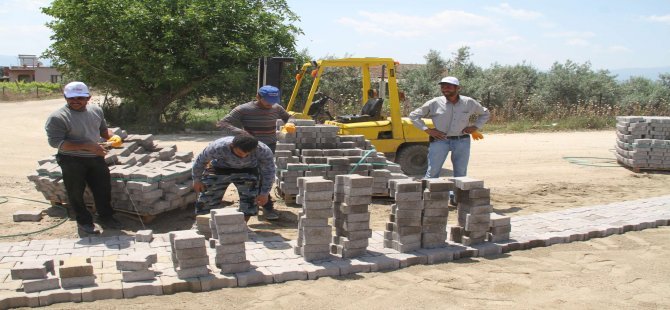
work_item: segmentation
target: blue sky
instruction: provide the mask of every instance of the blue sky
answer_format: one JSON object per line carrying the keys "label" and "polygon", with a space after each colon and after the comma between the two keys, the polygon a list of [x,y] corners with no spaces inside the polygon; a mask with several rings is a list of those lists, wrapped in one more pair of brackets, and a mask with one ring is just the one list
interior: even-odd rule
{"label": "blue sky", "polygon": [[[590,61],[594,69],[608,69],[666,67],[670,65],[670,0],[627,1],[613,0],[561,1],[535,0],[518,1],[348,0],[329,1],[287,0],[290,8],[302,18],[298,25],[305,32],[297,41],[297,49],[308,49],[310,55],[316,58],[327,56],[391,57],[402,63],[424,63],[424,57],[432,48],[448,59],[460,46],[469,46],[473,55],[472,59],[478,66],[486,67],[494,63],[513,65],[524,61],[540,69],[547,69],[556,61],[563,63],[568,59],[580,63]],[[48,5],[51,0],[0,0],[0,55],[39,54],[49,46],[50,30],[44,26],[48,19],[38,8]]]}

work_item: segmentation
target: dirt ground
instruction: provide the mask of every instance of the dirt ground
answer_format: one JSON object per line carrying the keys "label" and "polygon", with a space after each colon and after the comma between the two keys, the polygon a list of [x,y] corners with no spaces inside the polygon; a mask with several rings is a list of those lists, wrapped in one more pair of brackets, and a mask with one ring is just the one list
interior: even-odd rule
{"label": "dirt ground", "polygon": [[[104,309],[132,306],[138,309],[212,308],[214,304],[230,308],[448,308],[474,306],[494,306],[532,308],[630,308],[647,309],[670,308],[670,265],[666,264],[670,253],[670,228],[664,227],[600,239],[509,253],[495,257],[471,259],[430,266],[415,266],[397,271],[356,275],[245,288],[227,289],[194,295],[187,293],[165,296],[95,302],[95,307]],[[670,194],[670,173],[634,173],[615,164],[612,150],[615,143],[615,131],[510,134],[485,134],[485,140],[474,141],[468,175],[484,181],[491,190],[494,209],[499,213],[514,216],[659,196]],[[45,140],[44,123],[49,113],[64,104],[61,99],[38,101],[1,103],[0,142],[3,158],[0,162],[0,196],[9,197],[0,209],[0,235],[18,234],[45,228],[61,221],[63,211],[50,206],[25,177],[37,167],[37,161],[54,153]],[[281,200],[276,203],[281,219],[276,222],[267,222],[253,218],[248,224],[260,234],[279,234],[288,239],[296,237],[298,205],[285,205]],[[157,233],[190,228],[193,222],[192,210],[180,210],[161,215],[147,226]],[[197,155],[216,135],[157,135],[156,140],[177,144],[179,151],[194,151]],[[59,226],[36,235],[0,239],[4,242],[33,239],[77,238],[75,221],[69,220]],[[14,223],[11,216],[15,210],[46,209],[50,216],[38,223]],[[391,201],[380,199],[371,207],[373,229],[381,231],[388,217]],[[122,218],[128,229],[121,231],[106,231],[105,234],[132,234],[143,227],[137,220]],[[91,308],[92,304],[55,304],[58,309]],[[231,187],[226,200],[232,204],[236,195]],[[36,200],[21,200],[13,197]]]}

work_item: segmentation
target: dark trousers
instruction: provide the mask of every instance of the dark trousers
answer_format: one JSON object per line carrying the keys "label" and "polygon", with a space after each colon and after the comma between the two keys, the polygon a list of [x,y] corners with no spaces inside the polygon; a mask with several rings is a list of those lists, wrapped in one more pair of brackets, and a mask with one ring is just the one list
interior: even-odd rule
{"label": "dark trousers", "polygon": [[[264,210],[271,211],[274,209],[274,201],[272,200],[272,196],[270,193],[268,200],[266,204],[262,206]],[[271,143],[273,144],[267,144],[267,145],[271,150],[274,155],[276,148],[276,143]]]}
{"label": "dark trousers", "polygon": [[86,208],[84,200],[84,193],[87,184],[93,194],[95,206],[98,214],[100,218],[111,218],[114,212],[111,205],[111,181],[109,169],[103,157],[81,157],[58,154],[57,161],[62,170],[63,180],[66,190],[69,202],[74,210],[78,224],[93,224],[93,217]]}

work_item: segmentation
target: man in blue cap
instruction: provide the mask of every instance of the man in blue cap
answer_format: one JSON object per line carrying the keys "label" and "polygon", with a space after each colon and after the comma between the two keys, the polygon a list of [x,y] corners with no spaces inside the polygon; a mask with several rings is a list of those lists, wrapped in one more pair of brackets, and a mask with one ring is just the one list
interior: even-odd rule
{"label": "man in blue cap", "polygon": [[[261,142],[268,146],[274,154],[277,141],[276,132],[277,120],[280,119],[286,124],[290,116],[286,110],[280,104],[280,91],[276,86],[266,85],[259,88],[256,96],[256,100],[245,103],[234,108],[231,112],[218,122],[217,126],[222,129],[225,136],[234,136],[246,133],[254,136]],[[275,212],[272,199],[268,199],[268,201],[263,207],[263,214],[266,220],[275,220],[279,219],[279,215]]]}

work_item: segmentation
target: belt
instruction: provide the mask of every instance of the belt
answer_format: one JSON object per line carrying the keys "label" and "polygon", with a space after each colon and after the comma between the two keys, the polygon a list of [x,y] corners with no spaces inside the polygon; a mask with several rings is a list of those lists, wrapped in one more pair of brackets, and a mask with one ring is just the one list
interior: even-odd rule
{"label": "belt", "polygon": [[466,135],[456,136],[447,136],[446,139],[451,140],[455,140],[468,138],[471,136],[468,134],[464,134]]}

